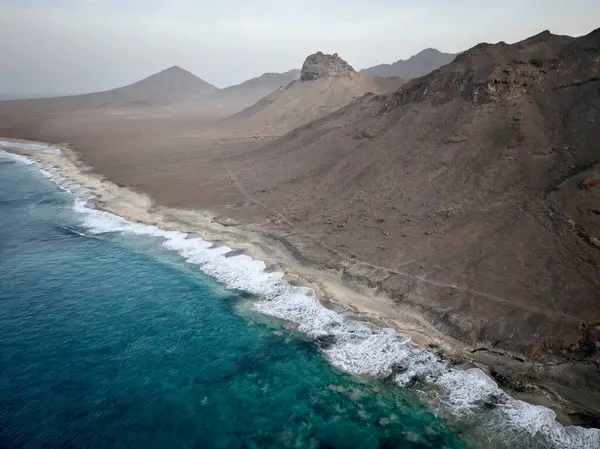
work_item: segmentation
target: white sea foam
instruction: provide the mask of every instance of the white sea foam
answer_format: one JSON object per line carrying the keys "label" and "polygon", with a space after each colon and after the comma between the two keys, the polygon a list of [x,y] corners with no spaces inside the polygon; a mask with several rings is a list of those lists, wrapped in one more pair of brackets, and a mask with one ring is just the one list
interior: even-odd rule
{"label": "white sea foam", "polygon": [[515,400],[505,393],[480,369],[460,369],[441,359],[432,352],[410,345],[410,338],[390,329],[383,329],[344,316],[323,306],[313,292],[307,289],[292,286],[284,280],[282,272],[266,272],[264,263],[243,255],[224,257],[232,249],[224,245],[214,249],[210,243],[200,238],[188,238],[186,233],[164,230],[154,226],[131,222],[111,213],[87,207],[90,194],[81,187],[71,183],[55,170],[45,167],[19,155],[16,160],[29,164],[34,163],[60,187],[75,195],[74,210],[81,215],[83,225],[88,232],[98,234],[115,232],[158,237],[163,239],[162,245],[167,249],[178,252],[188,263],[196,265],[204,272],[222,282],[229,288],[242,290],[256,295],[255,309],[265,314],[295,323],[300,331],[316,341],[333,365],[352,373],[376,376],[388,376],[401,386],[422,388],[439,411],[459,423],[481,423],[479,432],[491,441],[490,447],[509,447],[579,449],[600,449],[600,430],[561,426],[550,409]]}
{"label": "white sea foam", "polygon": [[31,165],[34,164],[34,161],[27,157],[12,153],[6,151],[0,150],[0,154],[4,157],[27,165]]}
{"label": "white sea foam", "polygon": [[0,140],[0,147],[19,149],[23,150],[36,151],[55,153],[59,153],[61,149],[44,144],[39,144],[26,142],[12,141]]}

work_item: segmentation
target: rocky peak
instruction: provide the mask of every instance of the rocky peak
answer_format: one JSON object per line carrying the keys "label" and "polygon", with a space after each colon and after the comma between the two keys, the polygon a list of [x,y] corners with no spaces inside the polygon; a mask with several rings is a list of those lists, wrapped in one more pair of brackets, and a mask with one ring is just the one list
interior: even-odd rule
{"label": "rocky peak", "polygon": [[314,80],[325,77],[336,77],[353,76],[356,72],[353,67],[349,65],[346,61],[339,57],[337,53],[331,55],[318,52],[307,57],[302,67],[301,74],[301,81],[307,81]]}

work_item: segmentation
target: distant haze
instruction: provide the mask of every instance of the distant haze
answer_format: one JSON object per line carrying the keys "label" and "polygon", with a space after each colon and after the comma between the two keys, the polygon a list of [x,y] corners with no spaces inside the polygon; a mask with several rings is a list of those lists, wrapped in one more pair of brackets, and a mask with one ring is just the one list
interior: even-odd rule
{"label": "distant haze", "polygon": [[498,4],[469,0],[447,2],[428,0],[418,2],[405,0],[331,1],[304,0],[300,2],[225,0],[211,2],[190,0],[0,0],[0,96],[41,96],[98,91],[128,84],[173,65],[179,65],[218,87],[236,84],[265,72],[283,72],[300,67],[305,57],[318,50],[330,53],[336,52],[358,69],[405,59],[430,46],[454,54],[481,42],[514,42],[548,28],[555,34],[582,35],[597,27],[600,14],[600,3],[596,0],[573,0],[569,2],[553,0],[506,0]]}

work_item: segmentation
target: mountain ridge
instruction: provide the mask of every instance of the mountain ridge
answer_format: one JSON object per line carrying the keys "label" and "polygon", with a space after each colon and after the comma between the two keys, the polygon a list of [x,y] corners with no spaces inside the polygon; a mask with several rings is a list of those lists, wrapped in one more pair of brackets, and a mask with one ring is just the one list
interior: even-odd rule
{"label": "mountain ridge", "polygon": [[445,53],[433,48],[427,48],[405,60],[401,59],[391,64],[381,64],[371,67],[363,69],[359,72],[371,75],[385,77],[395,76],[407,79],[417,78],[426,74],[452,61],[457,54]]}
{"label": "mountain ridge", "polygon": [[256,77],[251,78],[240,83],[220,89],[222,91],[230,90],[234,88],[249,87],[253,87],[266,85],[271,86],[276,84],[279,85],[285,85],[294,80],[300,78],[301,69],[292,69],[285,72],[266,72]]}

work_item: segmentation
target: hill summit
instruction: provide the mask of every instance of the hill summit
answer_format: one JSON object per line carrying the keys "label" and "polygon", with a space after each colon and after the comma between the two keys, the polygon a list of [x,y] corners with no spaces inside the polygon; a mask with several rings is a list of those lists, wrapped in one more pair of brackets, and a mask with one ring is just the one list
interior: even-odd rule
{"label": "hill summit", "polygon": [[356,72],[353,67],[335,53],[333,55],[321,53],[320,51],[308,56],[304,62],[301,71],[301,75],[300,79],[303,81],[311,81],[319,78],[351,76],[355,74]]}
{"label": "hill summit", "polygon": [[132,84],[118,89],[99,94],[102,95],[111,94],[115,101],[127,102],[136,101],[144,101],[154,103],[166,103],[181,100],[191,96],[204,95],[214,92],[217,88],[188,71],[178,66],[173,66]]}
{"label": "hill summit", "polygon": [[47,114],[65,113],[69,111],[84,110],[99,108],[114,108],[164,105],[192,98],[199,98],[217,91],[216,87],[188,71],[176,66],[172,66],[134,83],[106,91],[61,97],[23,100],[3,103],[0,108],[0,123],[10,128],[9,124],[17,122],[33,115],[40,117]]}

